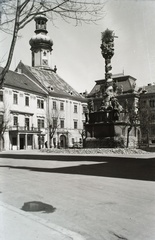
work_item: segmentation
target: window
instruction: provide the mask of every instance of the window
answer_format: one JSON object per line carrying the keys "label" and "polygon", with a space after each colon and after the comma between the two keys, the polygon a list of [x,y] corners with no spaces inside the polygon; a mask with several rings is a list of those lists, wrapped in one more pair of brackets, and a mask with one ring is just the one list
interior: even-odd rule
{"label": "window", "polygon": [[77,105],[74,105],[74,113],[77,113]]}
{"label": "window", "polygon": [[29,129],[29,118],[25,118],[25,126],[28,131]]}
{"label": "window", "polygon": [[77,129],[77,121],[74,121],[74,129]]}
{"label": "window", "polygon": [[37,108],[44,109],[44,100],[40,99],[37,99]]}
{"label": "window", "polygon": [[47,59],[43,59],[42,61],[43,65],[48,65],[48,60]]}
{"label": "window", "polygon": [[17,137],[13,137],[12,140],[12,145],[17,145]]}
{"label": "window", "polygon": [[32,135],[27,135],[27,145],[30,145],[28,146],[32,145]]}
{"label": "window", "polygon": [[64,128],[64,120],[60,120],[60,128]]}
{"label": "window", "polygon": [[152,127],[151,132],[153,136],[155,133],[155,127]]}
{"label": "window", "polygon": [[74,144],[74,138],[72,138],[72,144]]}
{"label": "window", "polygon": [[18,118],[19,117],[15,116],[13,118],[13,125],[16,126],[18,125]]}
{"label": "window", "polygon": [[29,106],[29,96],[25,96],[25,106]]}
{"label": "window", "polygon": [[44,119],[38,119],[37,126],[38,124],[38,129],[44,128]]}
{"label": "window", "polygon": [[53,109],[57,110],[56,109],[56,101],[53,101]]}
{"label": "window", "polygon": [[155,107],[155,100],[151,100],[149,101],[150,107]]}
{"label": "window", "polygon": [[3,91],[0,91],[0,102],[3,102]]}
{"label": "window", "polygon": [[83,113],[86,113],[87,111],[87,107],[85,106],[83,106]]}
{"label": "window", "polygon": [[4,124],[3,123],[3,117],[4,119],[3,115],[0,115],[0,125]]}
{"label": "window", "polygon": [[60,102],[60,110],[63,111],[64,109],[64,103],[62,102]]}
{"label": "window", "polygon": [[18,104],[18,94],[17,93],[13,93],[13,104]]}
{"label": "window", "polygon": [[53,118],[53,128],[57,128],[57,124],[58,126],[57,122],[57,118]]}

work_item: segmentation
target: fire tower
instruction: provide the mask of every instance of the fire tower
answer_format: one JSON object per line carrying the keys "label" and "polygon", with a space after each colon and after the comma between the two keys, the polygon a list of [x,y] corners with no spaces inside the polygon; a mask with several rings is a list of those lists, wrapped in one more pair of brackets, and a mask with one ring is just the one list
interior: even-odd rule
{"label": "fire tower", "polygon": [[41,67],[50,68],[51,64],[50,61],[50,57],[52,50],[53,42],[49,36],[47,34],[48,32],[46,28],[47,28],[47,23],[48,19],[45,14],[40,14],[35,17],[36,26],[35,33],[35,35],[30,39],[29,43],[31,47],[32,55],[32,66],[35,67]]}

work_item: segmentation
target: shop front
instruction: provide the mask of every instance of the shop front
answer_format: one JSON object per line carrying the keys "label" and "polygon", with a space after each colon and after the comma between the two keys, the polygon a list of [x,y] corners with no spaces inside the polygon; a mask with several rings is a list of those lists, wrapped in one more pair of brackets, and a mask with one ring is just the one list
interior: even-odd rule
{"label": "shop front", "polygon": [[10,144],[9,149],[12,150],[32,149],[36,149],[40,148],[40,144],[37,137],[41,135],[41,131],[36,130],[29,131],[31,130],[10,130],[9,133]]}

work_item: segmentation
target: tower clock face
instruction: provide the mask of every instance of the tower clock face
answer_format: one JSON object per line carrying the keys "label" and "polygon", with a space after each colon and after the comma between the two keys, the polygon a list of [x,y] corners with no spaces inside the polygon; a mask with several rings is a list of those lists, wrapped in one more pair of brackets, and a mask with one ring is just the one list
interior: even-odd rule
{"label": "tower clock face", "polygon": [[47,59],[43,59],[42,63],[43,61],[43,65],[48,65],[48,60]]}

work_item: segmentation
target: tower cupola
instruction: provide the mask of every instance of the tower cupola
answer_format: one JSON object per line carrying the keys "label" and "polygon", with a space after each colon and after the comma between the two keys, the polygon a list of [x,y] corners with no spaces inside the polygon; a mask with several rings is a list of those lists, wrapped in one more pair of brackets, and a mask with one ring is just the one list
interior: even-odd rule
{"label": "tower cupola", "polygon": [[46,34],[48,33],[47,28],[47,23],[48,19],[45,14],[40,14],[36,16],[34,20],[35,20],[36,24],[35,35],[30,39],[29,43],[31,47],[32,55],[32,66],[37,67],[50,67],[50,57],[52,50],[53,42],[49,36]]}
{"label": "tower cupola", "polygon": [[48,32],[46,29],[46,24],[48,20],[45,14],[39,14],[41,15],[37,15],[34,20],[35,20],[36,24],[36,28],[35,33],[37,34],[41,32],[47,34]]}

